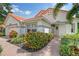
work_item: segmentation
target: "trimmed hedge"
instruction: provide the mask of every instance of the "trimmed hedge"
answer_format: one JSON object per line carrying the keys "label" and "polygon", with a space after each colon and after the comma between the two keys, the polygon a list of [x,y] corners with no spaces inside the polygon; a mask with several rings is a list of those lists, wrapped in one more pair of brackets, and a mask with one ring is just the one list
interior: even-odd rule
{"label": "trimmed hedge", "polygon": [[74,56],[72,55],[76,56],[79,55],[79,34],[68,34],[64,35],[61,39],[60,50],[60,55],[65,56]]}
{"label": "trimmed hedge", "polygon": [[53,36],[52,34],[39,32],[34,32],[30,33],[27,33],[24,37],[24,41],[23,39],[24,45],[24,47],[29,51],[34,51],[38,50],[42,48],[46,45],[48,44],[48,42],[52,40]]}

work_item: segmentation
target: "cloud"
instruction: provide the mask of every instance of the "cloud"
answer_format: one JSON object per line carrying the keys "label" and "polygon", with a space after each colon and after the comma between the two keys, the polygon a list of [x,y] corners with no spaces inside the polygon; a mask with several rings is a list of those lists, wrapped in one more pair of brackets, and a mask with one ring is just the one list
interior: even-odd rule
{"label": "cloud", "polygon": [[65,10],[69,10],[65,7],[67,6],[64,6],[60,9]]}
{"label": "cloud", "polygon": [[32,12],[29,10],[22,10],[18,7],[20,6],[14,5],[12,5],[12,10],[11,11],[16,14],[21,15],[31,15]]}
{"label": "cloud", "polygon": [[23,11],[18,8],[14,8],[10,11],[14,12],[18,12],[22,13]]}
{"label": "cloud", "polygon": [[14,7],[15,8],[20,6],[17,5],[12,5],[12,7]]}
{"label": "cloud", "polygon": [[20,7],[16,5],[12,5],[12,10],[10,11],[18,13],[23,13],[23,11],[18,8]]}
{"label": "cloud", "polygon": [[26,15],[30,15],[31,13],[31,11],[30,10],[26,10],[25,13]]}

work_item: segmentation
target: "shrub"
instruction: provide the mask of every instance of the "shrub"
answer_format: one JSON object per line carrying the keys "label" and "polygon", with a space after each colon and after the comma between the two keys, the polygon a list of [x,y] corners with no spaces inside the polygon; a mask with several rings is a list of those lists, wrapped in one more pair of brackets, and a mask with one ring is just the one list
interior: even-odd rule
{"label": "shrub", "polygon": [[18,33],[17,32],[12,30],[9,34],[10,39],[11,38],[13,38],[17,37]]}
{"label": "shrub", "polygon": [[33,32],[31,33],[27,33],[24,37],[24,41],[23,39],[24,45],[25,47],[34,51],[37,50],[41,49],[43,47],[51,40],[52,40],[53,37],[52,34],[45,33],[37,32]]}
{"label": "shrub", "polygon": [[3,50],[1,46],[0,44],[0,54]]}
{"label": "shrub", "polygon": [[16,37],[11,39],[11,43],[16,44],[21,44],[23,40],[23,37],[18,36]]}
{"label": "shrub", "polygon": [[[68,34],[64,35],[61,39],[60,50],[60,55],[69,56],[74,55],[76,55],[74,56],[79,55],[79,34]],[[76,54],[76,52],[77,52],[77,53]]]}
{"label": "shrub", "polygon": [[0,37],[2,37],[4,35],[1,31],[0,33]]}

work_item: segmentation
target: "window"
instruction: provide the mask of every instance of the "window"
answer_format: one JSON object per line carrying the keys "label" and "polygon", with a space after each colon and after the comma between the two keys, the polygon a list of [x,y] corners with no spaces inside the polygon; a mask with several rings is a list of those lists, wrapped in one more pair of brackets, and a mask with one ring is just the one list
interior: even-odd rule
{"label": "window", "polygon": [[45,33],[49,33],[49,28],[45,28],[44,31]]}
{"label": "window", "polygon": [[28,24],[27,27],[27,32],[33,31],[31,32],[36,32],[36,24]]}
{"label": "window", "polygon": [[75,32],[75,24],[71,24],[71,32]]}
{"label": "window", "polygon": [[36,32],[36,29],[32,29],[32,32]]}
{"label": "window", "polygon": [[27,29],[27,32],[30,32],[31,30],[32,29]]}
{"label": "window", "polygon": [[9,26],[17,25],[17,23],[14,24],[10,23],[9,22]]}

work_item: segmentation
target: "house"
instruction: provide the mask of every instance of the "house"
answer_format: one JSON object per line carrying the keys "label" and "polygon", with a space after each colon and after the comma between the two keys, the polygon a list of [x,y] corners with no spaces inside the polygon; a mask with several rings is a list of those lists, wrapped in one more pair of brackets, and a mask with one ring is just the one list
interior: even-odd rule
{"label": "house", "polygon": [[60,10],[59,14],[57,16],[55,20],[53,17],[53,9],[51,8],[46,9],[48,10],[42,10],[36,15],[34,16],[36,17],[30,18],[28,19],[17,16],[11,13],[8,14],[5,21],[6,31],[5,29],[6,35],[10,35],[9,34],[13,29],[15,31],[20,35],[24,34],[30,31],[31,29],[33,32],[37,32],[35,31],[39,32],[50,33],[54,33],[54,35],[61,36],[65,34],[73,34],[79,32],[78,28],[79,30],[79,26],[77,25],[79,25],[79,21],[78,18],[74,18],[72,24],[69,24],[67,21],[66,17],[67,11],[63,10]]}
{"label": "house", "polygon": [[50,33],[52,31],[51,26],[51,24],[46,20],[42,17],[34,18],[32,18],[28,19],[17,16],[11,13],[10,12],[6,18],[5,22],[5,26],[6,28],[5,29],[6,35],[10,35],[8,34],[13,30],[17,32],[19,34],[17,35],[22,35],[30,31],[31,30],[34,32],[39,31],[37,32],[41,32]]}
{"label": "house", "polygon": [[79,18],[74,18],[72,24],[69,24],[66,18],[67,12],[69,11],[64,10],[60,10],[60,11],[56,17],[56,20],[53,16],[53,10],[55,9],[51,8],[46,9],[48,10],[42,10],[35,16],[38,17],[42,16],[43,17],[50,22],[50,24],[54,25],[53,26],[53,30],[52,28],[54,34],[58,36],[61,36],[65,34],[71,34],[78,33],[79,31]]}

